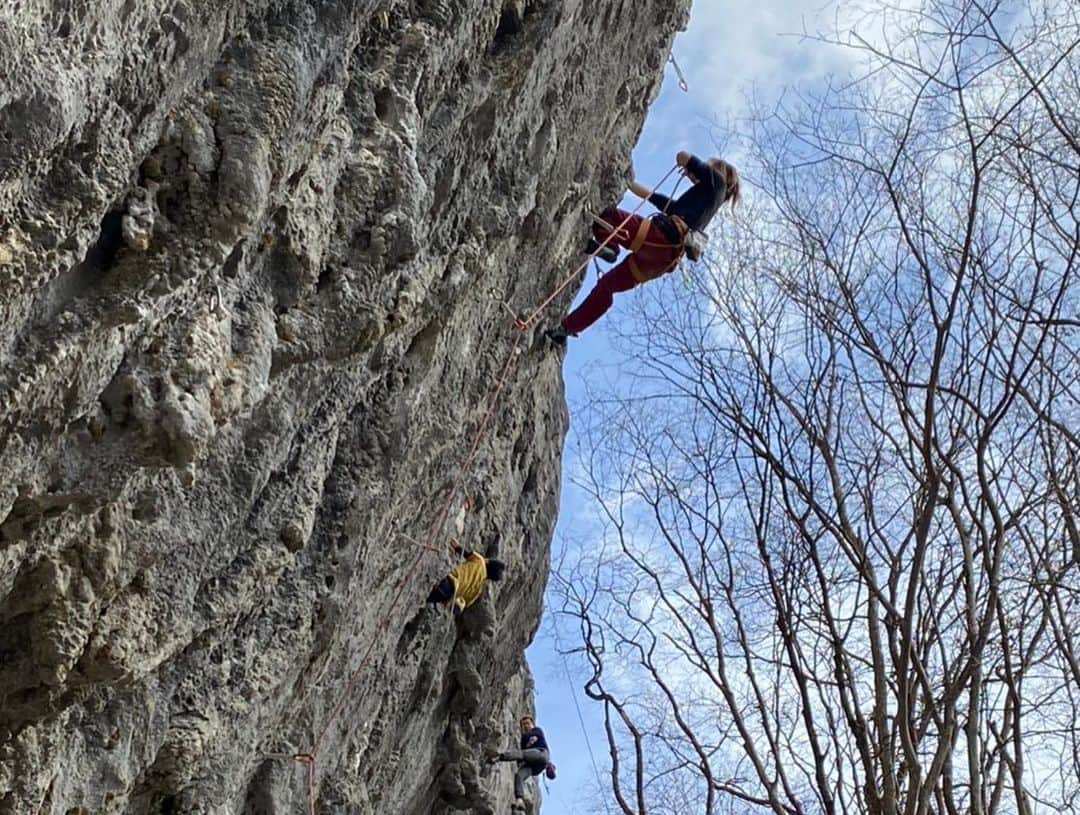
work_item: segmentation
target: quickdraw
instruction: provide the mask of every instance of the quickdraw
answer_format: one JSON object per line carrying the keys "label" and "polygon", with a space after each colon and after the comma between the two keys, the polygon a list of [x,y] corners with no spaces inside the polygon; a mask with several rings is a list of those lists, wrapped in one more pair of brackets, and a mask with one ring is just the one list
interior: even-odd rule
{"label": "quickdraw", "polygon": [[679,88],[684,92],[688,92],[689,88],[685,78],[678,64],[675,59],[674,54],[670,52],[668,61],[672,64],[675,69],[678,79]]}

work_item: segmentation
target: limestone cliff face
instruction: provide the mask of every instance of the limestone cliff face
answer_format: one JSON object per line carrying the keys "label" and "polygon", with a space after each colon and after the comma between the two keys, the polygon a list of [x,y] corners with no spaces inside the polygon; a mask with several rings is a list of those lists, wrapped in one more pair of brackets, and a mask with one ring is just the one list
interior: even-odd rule
{"label": "limestone cliff face", "polygon": [[[504,813],[510,792],[509,767],[492,772],[479,761],[484,750],[512,745],[517,715],[532,704],[522,650],[538,625],[558,489],[558,460],[566,424],[558,354],[543,348],[530,328],[460,493],[446,502],[515,333],[507,309],[528,310],[569,270],[590,210],[617,192],[674,30],[683,24],[688,0],[5,0],[0,17],[0,813],[294,813],[308,810],[307,770],[288,756],[318,748],[312,781],[320,813]],[[448,504],[437,545],[450,536],[508,564],[507,578],[457,621],[422,601],[447,564],[422,544]]]}

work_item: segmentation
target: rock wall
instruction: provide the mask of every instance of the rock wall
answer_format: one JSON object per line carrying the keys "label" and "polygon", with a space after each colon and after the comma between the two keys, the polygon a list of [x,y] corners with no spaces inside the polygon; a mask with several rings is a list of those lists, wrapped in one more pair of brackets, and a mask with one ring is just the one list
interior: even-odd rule
{"label": "rock wall", "polygon": [[[538,625],[558,493],[558,460],[566,424],[558,357],[528,331],[460,493],[447,501],[515,332],[505,305],[527,311],[570,267],[590,210],[616,194],[673,34],[685,22],[685,0],[5,0],[0,24],[0,813],[297,813],[308,809],[307,768],[288,757],[318,748],[312,778],[318,811],[340,813],[506,812],[510,769],[488,770],[481,754],[513,744],[517,715],[532,704],[522,650]],[[438,547],[451,535],[510,568],[460,620],[421,601],[447,564],[420,546],[434,527]]]}

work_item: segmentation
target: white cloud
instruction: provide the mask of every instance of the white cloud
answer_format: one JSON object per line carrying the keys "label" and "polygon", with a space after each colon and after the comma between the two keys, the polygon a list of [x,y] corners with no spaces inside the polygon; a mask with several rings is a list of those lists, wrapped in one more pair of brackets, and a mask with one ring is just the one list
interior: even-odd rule
{"label": "white cloud", "polygon": [[852,64],[853,55],[801,36],[804,31],[817,31],[832,25],[831,12],[821,7],[820,0],[797,0],[787,3],[769,1],[754,4],[753,11],[737,10],[718,0],[696,0],[688,29],[676,37],[672,52],[690,87],[687,93],[680,92],[674,66],[666,67],[663,91],[653,106],[637,152],[642,161],[658,160],[683,147],[704,151],[712,148],[711,121],[740,118],[747,114],[749,94],[763,100],[777,98],[784,88],[794,84],[819,82],[831,73],[844,73]]}

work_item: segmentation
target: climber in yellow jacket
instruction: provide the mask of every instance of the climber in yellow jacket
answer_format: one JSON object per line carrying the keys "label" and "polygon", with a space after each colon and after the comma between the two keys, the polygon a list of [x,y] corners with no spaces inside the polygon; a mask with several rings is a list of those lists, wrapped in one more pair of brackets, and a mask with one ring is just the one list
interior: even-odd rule
{"label": "climber in yellow jacket", "polygon": [[452,550],[465,558],[464,562],[454,566],[448,575],[440,580],[428,595],[427,602],[434,603],[452,604],[454,616],[460,615],[464,609],[473,604],[480,597],[486,580],[498,581],[502,579],[505,569],[505,563],[495,559],[487,559],[477,553],[465,550],[456,541],[452,541]]}

